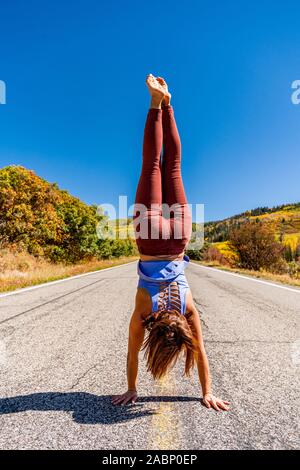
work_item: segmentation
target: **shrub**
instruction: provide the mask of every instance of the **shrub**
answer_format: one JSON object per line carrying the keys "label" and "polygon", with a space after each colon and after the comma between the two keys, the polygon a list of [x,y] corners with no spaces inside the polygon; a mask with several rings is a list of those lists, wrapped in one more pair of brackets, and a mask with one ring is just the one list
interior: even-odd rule
{"label": "shrub", "polygon": [[293,254],[292,249],[290,244],[284,246],[284,252],[283,250],[285,260],[288,262],[294,261],[293,260]]}
{"label": "shrub", "polygon": [[222,265],[228,265],[230,264],[226,257],[216,248],[212,246],[211,246],[204,252],[203,256],[203,260],[209,262],[215,262]]}
{"label": "shrub", "polygon": [[289,263],[288,264],[288,272],[291,277],[298,279],[300,279],[300,263],[298,262],[293,261]]}
{"label": "shrub", "polygon": [[267,225],[260,222],[248,222],[231,230],[229,237],[230,245],[237,253],[239,257],[239,265],[243,268],[253,270],[265,269],[274,272],[281,272],[285,271],[286,263],[283,258],[284,254],[284,247],[279,243],[275,241],[275,236],[271,229]]}
{"label": "shrub", "polygon": [[298,244],[295,251],[295,259],[296,261],[300,261],[300,244]]}
{"label": "shrub", "polygon": [[210,245],[209,243],[205,242],[204,241],[203,247],[199,249],[193,250],[187,248],[186,253],[190,258],[190,259],[197,260],[199,261],[203,259],[203,255]]}

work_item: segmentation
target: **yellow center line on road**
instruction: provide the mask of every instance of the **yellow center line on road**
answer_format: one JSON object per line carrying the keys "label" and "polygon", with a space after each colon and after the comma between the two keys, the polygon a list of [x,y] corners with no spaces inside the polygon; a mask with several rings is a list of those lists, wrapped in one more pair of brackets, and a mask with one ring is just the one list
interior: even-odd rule
{"label": "yellow center line on road", "polygon": [[[179,418],[176,414],[174,402],[170,401],[161,401],[156,412],[152,416],[150,431],[150,435],[151,449],[160,450],[170,450],[179,448],[180,438],[180,423]],[[159,380],[156,386],[156,396],[175,396],[176,386],[173,374],[166,376],[162,379]]]}

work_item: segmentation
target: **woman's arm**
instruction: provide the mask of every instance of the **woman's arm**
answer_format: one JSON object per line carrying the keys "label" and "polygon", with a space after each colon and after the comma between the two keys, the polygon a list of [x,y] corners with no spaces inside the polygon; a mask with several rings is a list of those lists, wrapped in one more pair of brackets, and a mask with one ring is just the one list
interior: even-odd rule
{"label": "woman's arm", "polygon": [[124,405],[130,403],[135,403],[137,396],[137,387],[138,365],[138,355],[143,344],[145,329],[143,325],[143,321],[144,315],[147,311],[148,304],[148,300],[142,291],[138,290],[136,297],[136,305],[130,321],[128,342],[127,363],[127,374],[128,390],[123,394],[113,398],[112,403],[116,405]]}
{"label": "woman's arm", "polygon": [[137,386],[138,364],[138,358],[139,352],[142,346],[144,338],[144,328],[142,322],[143,319],[138,311],[134,311],[131,318],[129,330],[128,348],[127,359],[127,374],[128,390],[132,390],[136,391]]}
{"label": "woman's arm", "polygon": [[211,379],[208,360],[205,349],[204,344],[201,325],[199,314],[195,305],[193,301],[191,292],[189,292],[187,298],[187,305],[188,321],[190,325],[197,342],[197,364],[199,379],[202,388],[203,398],[203,404],[209,408],[213,407],[215,409],[219,411],[224,410],[228,410],[229,402],[220,399],[216,397],[212,394],[211,385]]}
{"label": "woman's arm", "polygon": [[199,379],[202,388],[203,396],[206,394],[211,393],[211,380],[208,360],[207,357],[204,345],[201,324],[199,314],[197,310],[190,294],[190,297],[187,302],[188,321],[190,325],[197,343],[197,364]]}

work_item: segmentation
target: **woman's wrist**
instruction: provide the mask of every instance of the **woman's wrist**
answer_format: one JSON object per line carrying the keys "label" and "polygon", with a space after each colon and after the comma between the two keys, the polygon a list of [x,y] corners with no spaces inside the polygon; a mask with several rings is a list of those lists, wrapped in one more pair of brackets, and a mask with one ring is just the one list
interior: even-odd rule
{"label": "woman's wrist", "polygon": [[203,396],[205,395],[212,394],[212,390],[211,387],[204,387],[202,390]]}

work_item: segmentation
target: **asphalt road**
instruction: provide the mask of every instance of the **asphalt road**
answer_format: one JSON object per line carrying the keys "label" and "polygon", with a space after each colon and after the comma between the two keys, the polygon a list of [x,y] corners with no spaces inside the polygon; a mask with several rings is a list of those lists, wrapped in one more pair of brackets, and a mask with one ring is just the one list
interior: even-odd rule
{"label": "asphalt road", "polygon": [[128,407],[113,407],[110,403],[111,395],[126,391],[125,369],[128,323],[132,310],[137,279],[135,263],[0,297],[0,448],[5,449],[292,449],[299,448],[300,288],[284,288],[202,267],[191,263],[186,272],[201,316],[206,347],[211,367],[214,393],[232,402],[232,410],[225,414],[204,408],[199,401],[201,394],[196,372],[191,380],[182,377],[183,363],[179,363],[170,375],[161,383],[155,384],[145,370],[144,362],[141,357],[139,396],[139,402]]}

